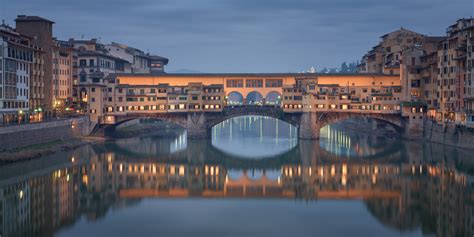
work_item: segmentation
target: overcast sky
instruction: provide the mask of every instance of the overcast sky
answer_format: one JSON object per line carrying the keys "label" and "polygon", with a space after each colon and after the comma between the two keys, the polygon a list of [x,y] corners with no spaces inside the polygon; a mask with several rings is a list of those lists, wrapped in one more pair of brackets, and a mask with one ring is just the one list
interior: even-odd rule
{"label": "overcast sky", "polygon": [[339,66],[341,62],[359,60],[363,54],[378,42],[381,35],[396,30],[402,26],[411,30],[430,35],[444,35],[446,27],[459,18],[472,17],[474,10],[474,0],[468,0],[311,0],[109,0],[105,1],[93,0],[1,0],[0,15],[9,25],[14,25],[14,18],[20,14],[41,16],[56,22],[54,26],[54,35],[60,39],[79,38],[100,38],[102,43],[117,42],[125,44],[170,58],[167,70],[171,71],[184,68],[204,72],[292,72],[301,71],[313,66],[317,69]]}

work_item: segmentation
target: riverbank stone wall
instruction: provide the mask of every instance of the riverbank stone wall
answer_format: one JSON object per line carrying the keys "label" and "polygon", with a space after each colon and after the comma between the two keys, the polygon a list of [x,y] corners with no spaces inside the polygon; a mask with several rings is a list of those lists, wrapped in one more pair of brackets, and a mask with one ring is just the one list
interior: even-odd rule
{"label": "riverbank stone wall", "polygon": [[39,123],[16,125],[14,126],[0,127],[0,151],[9,150],[33,145],[46,143],[58,140],[64,140],[89,135],[95,124],[91,123],[88,117],[80,117],[78,118],[74,118],[64,119]]}

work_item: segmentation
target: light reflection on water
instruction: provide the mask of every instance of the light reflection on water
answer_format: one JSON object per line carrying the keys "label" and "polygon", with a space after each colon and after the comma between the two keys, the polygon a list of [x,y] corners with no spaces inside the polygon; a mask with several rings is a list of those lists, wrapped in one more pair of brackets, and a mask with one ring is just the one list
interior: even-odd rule
{"label": "light reflection on water", "polygon": [[354,132],[343,128],[338,124],[334,125],[327,125],[321,129],[319,143],[321,147],[330,153],[338,157],[345,157],[350,158],[375,156],[389,149],[396,149],[401,141],[393,138],[386,138],[378,136],[372,136],[368,134]]}
{"label": "light reflection on water", "polygon": [[[0,166],[0,221],[0,233],[1,237],[20,236],[181,236],[187,235],[208,236],[316,236],[472,236],[474,232],[474,190],[474,161],[468,158],[471,152],[438,145],[404,142],[339,131],[336,126],[327,130],[331,138],[326,141],[301,141],[286,151],[267,158],[252,159],[247,156],[228,155],[206,140],[185,140],[185,133],[180,133],[175,137],[141,137],[94,145],[26,162]],[[270,135],[261,137],[275,143],[276,137],[269,131]],[[252,121],[250,134],[260,127]],[[231,139],[243,139],[247,136],[242,134]],[[278,130],[278,139],[284,137],[282,130]],[[276,127],[273,122],[269,122],[269,130]]]}
{"label": "light reflection on water", "polygon": [[293,126],[287,123],[274,118],[259,116],[242,116],[227,120],[212,127],[212,145],[218,149],[228,154],[241,157],[258,158],[269,157],[281,154],[295,147],[298,143],[297,134],[297,129]]}

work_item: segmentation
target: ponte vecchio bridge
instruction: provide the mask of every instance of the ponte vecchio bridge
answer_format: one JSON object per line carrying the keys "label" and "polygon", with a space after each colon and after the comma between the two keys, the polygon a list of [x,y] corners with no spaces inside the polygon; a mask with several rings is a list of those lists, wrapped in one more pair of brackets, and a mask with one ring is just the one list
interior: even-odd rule
{"label": "ponte vecchio bridge", "polygon": [[273,117],[287,122],[298,128],[300,139],[319,139],[319,129],[329,124],[356,117],[366,117],[387,122],[400,130],[406,138],[415,138],[422,137],[425,109],[422,103],[404,102],[405,92],[399,75],[387,74],[327,74],[305,73],[289,73],[285,74],[162,74],[156,75],[144,74],[110,75],[102,84],[90,84],[79,89],[83,101],[88,101],[91,118],[100,124],[102,131],[106,134],[122,123],[139,118],[151,118],[176,124],[188,130],[188,137],[193,138],[210,137],[212,126],[230,118],[247,115],[257,115]]}

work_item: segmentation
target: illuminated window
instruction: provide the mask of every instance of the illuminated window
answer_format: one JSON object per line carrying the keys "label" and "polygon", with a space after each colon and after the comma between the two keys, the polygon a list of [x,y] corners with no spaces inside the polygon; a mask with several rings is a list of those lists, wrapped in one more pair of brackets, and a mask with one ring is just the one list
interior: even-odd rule
{"label": "illuminated window", "polygon": [[346,104],[342,105],[342,109],[345,110],[349,109],[348,108],[348,105],[344,105]]}
{"label": "illuminated window", "polygon": [[317,108],[322,109],[324,108],[324,104],[319,104],[318,103]]}
{"label": "illuminated window", "polygon": [[168,109],[172,110],[175,110],[175,105],[171,105],[169,106],[170,108]]}
{"label": "illuminated window", "polygon": [[209,105],[206,104],[205,107],[205,109],[209,109]]}
{"label": "illuminated window", "polygon": [[185,104],[179,104],[179,109],[185,109]]}
{"label": "illuminated window", "polygon": [[330,107],[332,109],[336,109],[336,105],[335,104],[331,104]]}

